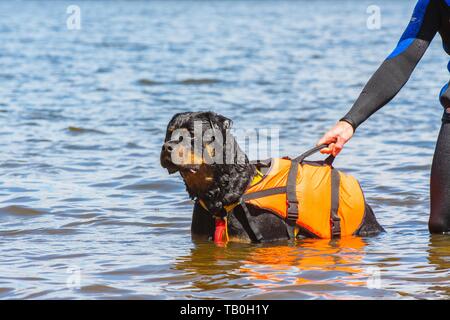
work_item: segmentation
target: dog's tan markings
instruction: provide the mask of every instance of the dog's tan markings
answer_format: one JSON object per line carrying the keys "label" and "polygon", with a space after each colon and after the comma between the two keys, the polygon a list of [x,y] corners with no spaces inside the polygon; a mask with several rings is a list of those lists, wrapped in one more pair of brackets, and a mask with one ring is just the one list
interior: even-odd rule
{"label": "dog's tan markings", "polygon": [[200,165],[204,163],[204,162],[203,158],[194,152],[191,148],[187,148],[181,144],[177,144],[172,154],[172,158],[173,162],[180,166],[195,165]]}
{"label": "dog's tan markings", "polygon": [[199,194],[207,192],[211,186],[213,182],[214,177],[212,169],[209,166],[201,165],[193,172],[188,169],[183,169],[181,172],[182,178],[183,176],[184,181],[190,190],[195,190]]}
{"label": "dog's tan markings", "polygon": [[216,154],[216,149],[210,145],[206,145],[208,146],[205,146],[205,150],[208,154],[210,158],[214,158]]}

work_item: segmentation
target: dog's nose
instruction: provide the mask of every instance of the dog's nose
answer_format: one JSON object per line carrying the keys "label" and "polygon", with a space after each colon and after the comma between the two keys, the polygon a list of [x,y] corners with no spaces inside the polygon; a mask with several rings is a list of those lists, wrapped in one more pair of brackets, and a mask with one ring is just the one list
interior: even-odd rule
{"label": "dog's nose", "polygon": [[164,152],[166,152],[171,153],[173,150],[173,146],[172,148],[171,144],[166,142],[165,144],[164,142],[163,148],[162,148]]}

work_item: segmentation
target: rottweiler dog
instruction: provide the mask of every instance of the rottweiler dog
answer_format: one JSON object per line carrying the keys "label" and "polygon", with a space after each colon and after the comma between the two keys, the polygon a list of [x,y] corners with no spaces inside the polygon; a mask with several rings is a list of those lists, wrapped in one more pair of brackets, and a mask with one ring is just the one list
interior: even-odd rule
{"label": "rottweiler dog", "polygon": [[[270,168],[270,161],[250,162],[246,154],[241,150],[234,137],[230,132],[232,121],[224,116],[211,112],[187,112],[175,114],[168,124],[165,139],[160,156],[161,166],[168,170],[169,174],[179,172],[184,181],[188,194],[195,202],[192,219],[191,233],[194,239],[208,239],[217,241],[223,234],[218,235],[220,227],[222,234],[224,223],[227,236],[230,241],[248,242],[264,242],[293,239],[299,237],[318,237],[308,230],[290,222],[269,210],[251,204],[241,205],[243,196],[258,174],[264,176]],[[360,236],[374,235],[384,231],[377,221],[373,212],[369,205],[365,203],[363,218],[359,226],[353,235]]]}

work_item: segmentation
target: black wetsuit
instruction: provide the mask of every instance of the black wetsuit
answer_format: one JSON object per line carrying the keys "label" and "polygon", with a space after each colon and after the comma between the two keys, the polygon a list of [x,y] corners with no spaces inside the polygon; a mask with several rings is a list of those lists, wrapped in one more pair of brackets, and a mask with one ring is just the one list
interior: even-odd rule
{"label": "black wetsuit", "polygon": [[[425,52],[437,32],[441,35],[444,49],[450,56],[450,0],[419,0],[415,8],[410,22],[403,34],[396,48],[381,65],[368,82],[362,92],[349,112],[341,119],[351,124],[355,129],[375,112],[389,102],[400,90],[408,80],[415,67]],[[431,178],[431,210],[429,224],[429,228],[432,233],[450,232],[450,115],[444,111],[443,122],[439,135],[433,160]],[[444,108],[450,108],[450,93],[449,82],[440,91],[440,101]],[[450,72],[450,62],[447,67]]]}

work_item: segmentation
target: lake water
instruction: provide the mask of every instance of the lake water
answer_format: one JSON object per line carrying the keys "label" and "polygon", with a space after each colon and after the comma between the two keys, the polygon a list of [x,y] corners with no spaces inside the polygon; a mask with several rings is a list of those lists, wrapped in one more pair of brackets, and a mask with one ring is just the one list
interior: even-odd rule
{"label": "lake water", "polygon": [[232,244],[221,248],[210,242],[192,243],[190,236],[192,204],[179,177],[169,175],[159,166],[159,154],[167,122],[176,111],[215,110],[233,119],[235,128],[280,128],[280,154],[294,156],[314,145],[321,134],[346,112],[378,65],[393,49],[409,19],[415,1],[376,1],[381,10],[381,29],[368,30],[366,9],[373,1],[199,1],[159,2],[81,1],[81,30],[67,30],[67,8],[74,1],[0,1],[0,298],[63,298],[84,299],[103,298],[150,299],[196,298],[275,299],[394,299],[450,298],[450,236],[430,236],[426,228],[429,211],[429,172],[442,111],[437,98],[441,86],[448,81],[447,58],[437,36],[407,85],[394,101],[363,124],[334,165],[356,176],[386,233],[372,238],[352,238],[339,241],[311,240],[264,245]]}

